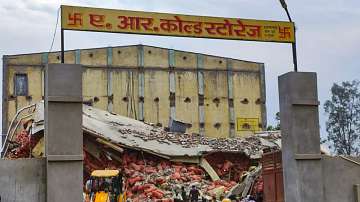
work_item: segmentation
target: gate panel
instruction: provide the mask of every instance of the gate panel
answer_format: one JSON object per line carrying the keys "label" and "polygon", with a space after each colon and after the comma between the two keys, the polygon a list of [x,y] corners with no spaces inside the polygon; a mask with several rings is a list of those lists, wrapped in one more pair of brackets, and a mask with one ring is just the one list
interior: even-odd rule
{"label": "gate panel", "polygon": [[282,161],[281,156],[281,152],[275,152],[271,153],[268,153],[264,154],[262,159],[263,171],[262,173],[264,182],[264,202],[284,202],[284,195],[283,178]]}

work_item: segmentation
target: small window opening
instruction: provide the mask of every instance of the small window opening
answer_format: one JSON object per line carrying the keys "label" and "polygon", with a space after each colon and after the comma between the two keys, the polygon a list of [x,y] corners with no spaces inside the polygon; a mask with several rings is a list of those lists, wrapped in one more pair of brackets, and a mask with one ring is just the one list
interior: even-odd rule
{"label": "small window opening", "polygon": [[15,86],[14,84],[15,89],[14,90],[15,96],[27,96],[28,94],[28,79],[27,74],[15,74]]}

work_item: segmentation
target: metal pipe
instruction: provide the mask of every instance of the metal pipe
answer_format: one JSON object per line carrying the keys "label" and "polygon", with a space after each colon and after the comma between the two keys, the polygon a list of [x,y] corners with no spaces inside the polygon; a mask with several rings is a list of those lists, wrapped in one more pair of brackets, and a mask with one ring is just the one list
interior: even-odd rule
{"label": "metal pipe", "polygon": [[11,131],[15,121],[22,111],[23,111],[30,108],[35,106],[36,108],[36,104],[31,104],[33,105],[26,106],[23,108],[22,108],[18,111],[17,112],[14,116],[8,128],[7,135],[6,135],[4,144],[2,148],[3,149],[5,145]]}
{"label": "metal pipe", "polygon": [[[4,158],[7,153],[9,146],[8,141],[9,143],[9,139],[12,140],[17,129],[23,120],[30,117],[34,115],[34,113],[30,114],[29,114],[24,117],[23,117],[19,120],[18,121],[14,129],[14,130],[11,131],[11,134],[8,134],[6,137],[6,141],[5,139],[4,145],[2,149],[2,156],[0,157]],[[10,135],[10,138],[7,137]]]}

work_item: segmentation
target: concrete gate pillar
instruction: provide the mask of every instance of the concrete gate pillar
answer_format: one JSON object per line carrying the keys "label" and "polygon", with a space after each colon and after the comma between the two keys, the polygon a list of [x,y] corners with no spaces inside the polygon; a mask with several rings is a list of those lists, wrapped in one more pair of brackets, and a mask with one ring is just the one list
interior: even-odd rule
{"label": "concrete gate pillar", "polygon": [[48,202],[78,202],[82,201],[83,160],[83,155],[82,150],[83,146],[82,125],[82,69],[80,65],[60,64],[49,64],[45,70],[45,129],[46,147],[45,151],[47,160],[47,195],[46,197]]}
{"label": "concrete gate pillar", "polygon": [[316,73],[295,72],[291,72],[280,76],[278,80],[279,84],[280,115],[282,138],[282,155],[284,182],[285,202],[323,202],[323,194],[322,173],[320,149],[320,142],[319,125],[317,83]]}

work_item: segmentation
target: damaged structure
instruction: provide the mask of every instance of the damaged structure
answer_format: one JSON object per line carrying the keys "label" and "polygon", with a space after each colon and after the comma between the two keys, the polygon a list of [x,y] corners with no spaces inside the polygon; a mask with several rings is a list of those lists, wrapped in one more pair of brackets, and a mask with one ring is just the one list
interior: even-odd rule
{"label": "damaged structure", "polygon": [[[104,169],[117,169],[121,170],[125,179],[125,185],[128,197],[134,201],[142,201],[159,199],[172,201],[173,191],[183,187],[188,189],[195,184],[200,190],[205,198],[210,199],[214,197],[219,198],[232,195],[245,196],[250,193],[262,192],[261,163],[261,158],[264,151],[269,152],[280,150],[280,133],[264,133],[245,138],[209,138],[195,133],[191,134],[170,132],[165,128],[150,123],[146,123],[95,108],[83,104],[83,124],[84,184],[93,170]],[[43,101],[20,110],[10,125],[8,135],[3,150],[3,157],[12,159],[21,158],[42,158],[44,154],[44,106]]]}
{"label": "damaged structure", "polygon": [[[173,191],[183,187],[187,189],[191,186],[198,186],[204,198],[243,197],[249,194],[260,196],[264,193],[264,201],[282,202],[290,197],[301,197],[308,201],[353,201],[359,198],[359,164],[357,158],[327,156],[322,154],[319,142],[319,131],[317,111],[316,76],[312,73],[288,73],[280,83],[280,101],[283,135],[281,139],[279,132],[256,134],[250,137],[226,138],[211,138],[195,133],[187,134],[170,132],[166,129],[155,124],[138,121],[82,104],[82,97],[50,97],[53,101],[49,102],[49,96],[45,100],[45,111],[43,102],[30,105],[18,111],[11,122],[2,151],[6,161],[18,172],[13,174],[5,162],[0,167],[0,181],[8,191],[0,190],[0,194],[8,198],[21,197],[15,193],[22,192],[24,197],[32,196],[34,201],[43,201],[44,191],[43,183],[47,185],[45,193],[57,192],[60,202],[63,198],[56,189],[55,182],[64,190],[72,191],[75,196],[80,198],[81,190],[74,190],[74,184],[77,189],[88,179],[91,171],[97,169],[119,169],[123,175],[126,194],[131,201],[172,201]],[[49,163],[60,165],[66,164],[79,165],[72,175],[64,176],[72,170],[66,169],[62,178],[57,177],[60,170],[50,169],[53,178],[43,177],[49,170]],[[68,152],[69,148],[77,150],[81,153],[68,155],[64,153],[49,155],[48,149],[60,146],[64,149],[59,152]],[[81,69],[80,65],[67,65],[67,74],[77,66],[77,78],[81,78]],[[75,117],[64,109],[75,104],[77,108]],[[44,110],[47,117],[52,113],[52,132],[43,132],[49,129],[49,118],[44,119]],[[306,82],[307,92],[299,87],[302,82]],[[49,105],[58,105],[58,110],[49,110]],[[76,126],[78,131],[70,136],[72,126]],[[73,178],[77,178],[69,190],[66,182],[71,183]],[[55,65],[49,65],[49,69],[63,70]],[[58,138],[66,139],[66,142],[56,141],[53,134]],[[57,78],[58,89],[64,84]],[[305,96],[289,96],[305,92]],[[70,125],[78,120],[83,123]],[[280,154],[280,139],[283,146]],[[30,173],[22,171],[29,168]],[[313,168],[304,169],[306,165]],[[289,201],[302,201],[297,199]],[[65,125],[60,119],[64,119]],[[77,95],[81,95],[79,90]],[[67,99],[71,102],[63,101]]]}
{"label": "damaged structure", "polygon": [[[91,49],[71,50],[65,52],[65,60],[67,64],[81,64],[83,69],[82,78],[83,83],[82,94],[84,103],[113,113],[165,127],[169,125],[171,119],[187,123],[186,133],[197,133],[210,137],[223,137],[221,138],[248,136],[266,128],[266,109],[265,76],[264,64],[236,59],[144,45],[131,45],[129,46],[108,47]],[[7,55],[3,56],[3,124],[3,136],[5,135],[12,119],[19,109],[44,99],[44,69],[47,64],[60,63],[60,52]]]}

